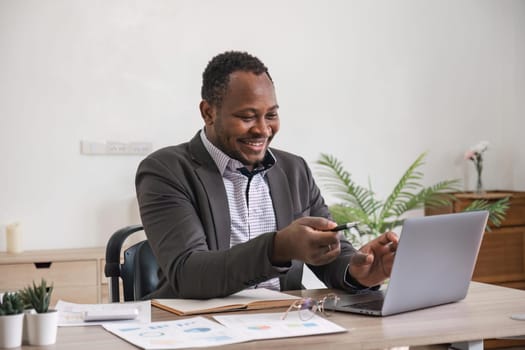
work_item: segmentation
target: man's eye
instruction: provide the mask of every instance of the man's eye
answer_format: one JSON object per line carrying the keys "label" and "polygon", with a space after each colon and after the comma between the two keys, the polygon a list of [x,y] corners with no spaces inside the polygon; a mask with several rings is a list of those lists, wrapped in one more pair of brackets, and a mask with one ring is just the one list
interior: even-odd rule
{"label": "man's eye", "polygon": [[237,117],[244,121],[249,122],[247,121],[251,121],[256,117],[252,116],[248,116],[238,115]]}
{"label": "man's eye", "polygon": [[271,114],[267,114],[266,117],[268,119],[272,119],[270,120],[276,119],[278,118],[278,114],[276,113],[269,113]]}

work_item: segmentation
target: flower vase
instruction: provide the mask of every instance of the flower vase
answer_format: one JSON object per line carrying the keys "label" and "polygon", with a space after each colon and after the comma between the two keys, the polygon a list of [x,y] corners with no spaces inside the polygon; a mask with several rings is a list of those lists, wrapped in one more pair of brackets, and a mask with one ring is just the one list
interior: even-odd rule
{"label": "flower vase", "polygon": [[479,195],[483,195],[486,193],[483,187],[481,173],[478,173],[477,176],[476,189],[475,193]]}

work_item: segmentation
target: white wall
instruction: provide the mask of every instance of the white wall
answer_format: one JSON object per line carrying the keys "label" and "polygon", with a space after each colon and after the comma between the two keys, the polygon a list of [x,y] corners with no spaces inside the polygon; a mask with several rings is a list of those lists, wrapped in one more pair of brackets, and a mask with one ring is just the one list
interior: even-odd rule
{"label": "white wall", "polygon": [[[462,178],[468,190],[473,185],[473,166],[462,159],[465,149],[483,139],[491,142],[486,158],[484,178],[487,188],[525,190],[525,141],[521,136],[525,127],[525,1],[470,0],[336,1],[271,0],[252,2],[237,0],[214,1],[0,0],[0,225],[19,220],[23,226],[25,249],[103,246],[111,232],[124,225],[139,222],[134,196],[134,173],[141,156],[88,156],[79,154],[79,140],[151,141],[156,148],[189,140],[202,124],[198,111],[201,73],[211,56],[229,49],[246,50],[260,57],[268,66],[277,86],[282,128],[273,145],[303,155],[312,165],[322,151],[339,156],[357,181],[366,185],[369,175],[379,195],[387,193],[418,153],[429,151],[424,171],[426,184],[449,178]],[[6,248],[0,233],[0,251]]]}

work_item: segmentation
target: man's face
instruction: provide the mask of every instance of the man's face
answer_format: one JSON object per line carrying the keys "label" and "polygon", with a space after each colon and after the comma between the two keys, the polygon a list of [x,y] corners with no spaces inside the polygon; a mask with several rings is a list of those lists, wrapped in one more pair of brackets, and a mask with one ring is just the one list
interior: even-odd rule
{"label": "man's face", "polygon": [[209,140],[231,158],[238,160],[250,169],[261,162],[272,139],[279,129],[278,107],[273,84],[265,73],[258,75],[248,72],[237,71],[231,74],[229,84],[222,103],[221,107],[212,106],[206,101],[202,101],[200,107],[206,126],[206,134]]}

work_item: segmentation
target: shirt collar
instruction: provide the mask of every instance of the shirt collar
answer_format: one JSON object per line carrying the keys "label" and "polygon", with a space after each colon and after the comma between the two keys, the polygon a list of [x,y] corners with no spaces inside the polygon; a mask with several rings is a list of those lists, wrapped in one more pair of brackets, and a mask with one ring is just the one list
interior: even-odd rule
{"label": "shirt collar", "polygon": [[244,164],[237,160],[230,157],[210,142],[207,137],[205,133],[205,129],[203,128],[200,133],[200,136],[204,146],[214,161],[221,175],[224,175],[225,170],[227,169],[233,172],[240,172],[245,175],[250,174],[254,175],[257,173],[262,173],[263,175],[276,163],[276,159],[270,149],[268,149],[262,162],[260,166],[251,172],[244,170],[241,171],[242,168],[246,169]]}

